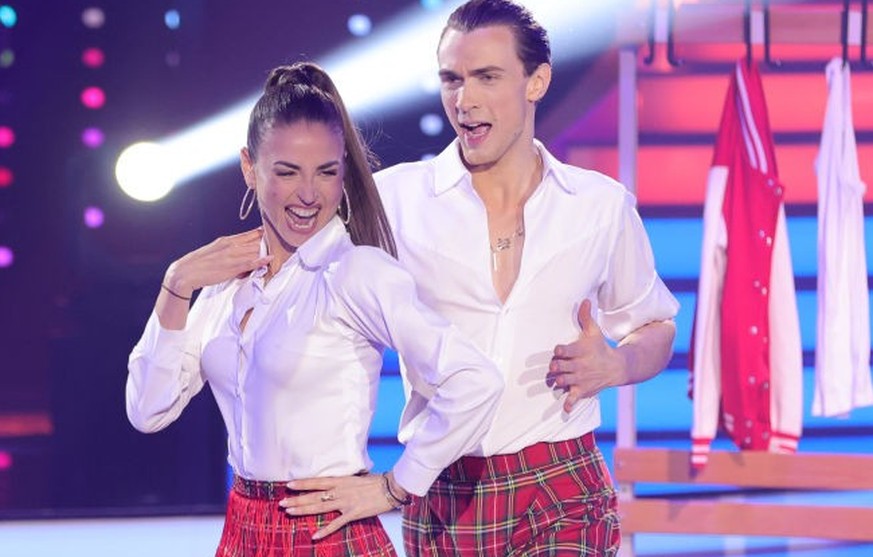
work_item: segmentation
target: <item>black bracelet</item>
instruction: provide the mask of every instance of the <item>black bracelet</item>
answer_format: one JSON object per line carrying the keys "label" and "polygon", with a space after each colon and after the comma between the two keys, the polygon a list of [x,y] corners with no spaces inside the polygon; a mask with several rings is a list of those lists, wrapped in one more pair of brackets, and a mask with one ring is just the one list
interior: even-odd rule
{"label": "black bracelet", "polygon": [[173,296],[182,300],[189,301],[191,300],[191,297],[185,297],[177,293],[162,283],[161,286],[166,291]]}
{"label": "black bracelet", "polygon": [[403,499],[397,497],[393,492],[391,488],[387,473],[383,473],[382,475],[384,482],[386,493],[390,498],[394,502],[393,505],[395,509],[408,505],[412,503],[412,496],[409,494]]}
{"label": "black bracelet", "polygon": [[[384,496],[393,510],[401,509],[402,505],[398,504],[396,500],[391,496],[387,487],[387,479],[384,484],[386,484],[383,490]],[[383,478],[384,480],[384,475]]]}

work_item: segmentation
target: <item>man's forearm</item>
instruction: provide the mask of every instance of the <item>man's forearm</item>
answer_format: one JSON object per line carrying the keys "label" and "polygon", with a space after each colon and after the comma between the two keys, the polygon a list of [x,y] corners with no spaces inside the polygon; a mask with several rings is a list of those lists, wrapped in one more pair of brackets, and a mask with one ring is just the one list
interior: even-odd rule
{"label": "man's forearm", "polygon": [[617,349],[625,359],[625,376],[619,385],[628,385],[643,382],[655,376],[666,367],[673,353],[673,343],[675,335],[675,323],[671,320],[648,323],[637,329],[624,338],[618,345]]}

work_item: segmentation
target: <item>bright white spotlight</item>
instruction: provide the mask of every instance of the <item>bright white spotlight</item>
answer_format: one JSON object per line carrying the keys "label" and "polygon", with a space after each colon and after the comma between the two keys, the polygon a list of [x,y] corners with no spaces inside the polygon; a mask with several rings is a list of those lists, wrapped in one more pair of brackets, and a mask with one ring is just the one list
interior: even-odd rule
{"label": "bright white spotlight", "polygon": [[175,185],[177,173],[173,159],[165,148],[157,144],[148,142],[132,144],[122,152],[118,159],[115,170],[116,178],[122,190],[136,200],[148,202],[155,201],[165,196]]}
{"label": "bright white spotlight", "polygon": [[420,88],[425,94],[432,95],[436,95],[440,93],[441,83],[438,73],[434,72],[430,72],[425,75],[423,75],[420,84]]}

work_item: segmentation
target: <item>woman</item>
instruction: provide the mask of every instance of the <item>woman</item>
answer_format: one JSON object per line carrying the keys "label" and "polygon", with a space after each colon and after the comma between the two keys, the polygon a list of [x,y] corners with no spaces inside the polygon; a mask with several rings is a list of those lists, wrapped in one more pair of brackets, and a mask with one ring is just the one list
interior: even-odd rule
{"label": "woman", "polygon": [[[396,555],[376,515],[409,502],[411,495],[423,495],[444,466],[478,446],[496,409],[503,381],[495,366],[446,321],[419,302],[412,278],[394,261],[394,244],[370,172],[367,152],[329,75],[312,63],[299,63],[274,69],[250,117],[247,146],[241,150],[241,166],[247,187],[239,217],[246,218],[257,200],[263,226],[244,233],[218,239],[178,259],[168,267],[152,315],[130,357],[126,396],[128,417],[137,430],[155,432],[173,423],[196,393],[209,381],[228,431],[229,460],[235,475],[218,556],[327,555]],[[370,476],[366,446],[385,346],[395,348],[409,364],[410,380],[429,392],[426,416],[390,473]],[[343,491],[327,491],[319,497],[333,509],[313,516],[295,516],[286,498],[295,494],[287,485],[296,478],[346,476],[356,474],[367,475],[369,494],[377,484],[383,496],[376,499]],[[202,291],[189,311],[191,295],[202,287]]]}

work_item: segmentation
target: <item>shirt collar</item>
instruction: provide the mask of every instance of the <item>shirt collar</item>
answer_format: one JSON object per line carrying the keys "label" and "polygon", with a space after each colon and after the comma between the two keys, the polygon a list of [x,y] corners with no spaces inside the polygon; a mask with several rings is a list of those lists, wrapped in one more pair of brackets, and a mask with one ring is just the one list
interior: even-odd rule
{"label": "shirt collar", "polygon": [[[298,259],[304,268],[315,269],[325,266],[336,259],[336,252],[351,241],[347,231],[338,216],[334,216],[323,228],[297,248],[296,252],[283,264],[283,268],[291,264]],[[261,277],[267,272],[267,267],[263,266],[253,272],[253,277]],[[262,238],[260,252],[261,258],[267,254],[266,240]]]}
{"label": "shirt collar", "polygon": [[[460,157],[459,141],[456,137],[438,156],[433,159],[434,171],[434,194],[438,196],[460,184],[465,179],[469,180],[470,174]],[[553,182],[570,195],[577,193],[577,188],[569,181],[561,163],[551,154],[539,140],[534,139],[534,144],[540,153],[543,161],[543,183]]]}
{"label": "shirt collar", "polygon": [[304,267],[313,269],[323,267],[336,259],[336,252],[342,247],[351,242],[349,235],[339,216],[335,215],[321,230],[297,248],[297,253]]}
{"label": "shirt collar", "polygon": [[459,140],[455,139],[438,155],[433,159],[434,169],[434,194],[438,196],[461,183],[465,177],[469,177],[470,173],[463,164],[459,150]]}

